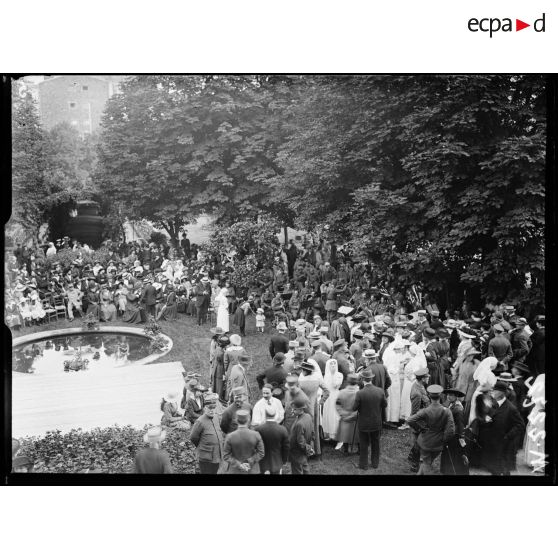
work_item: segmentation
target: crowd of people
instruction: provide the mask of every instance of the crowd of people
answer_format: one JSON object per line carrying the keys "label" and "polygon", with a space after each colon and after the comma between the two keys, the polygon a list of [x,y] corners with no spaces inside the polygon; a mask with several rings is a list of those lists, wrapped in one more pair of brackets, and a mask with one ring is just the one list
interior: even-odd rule
{"label": "crowd of people", "polygon": [[[320,459],[324,443],[347,455],[357,454],[360,469],[379,467],[383,429],[410,430],[409,471],[421,474],[468,474],[470,467],[482,468],[495,475],[507,475],[516,469],[517,452],[523,447],[527,464],[535,468],[544,452],[545,315],[538,315],[528,322],[512,304],[492,305],[471,312],[466,303],[458,310],[447,309],[442,317],[436,302],[413,287],[404,290],[377,283],[371,265],[353,262],[334,245],[321,242],[299,248],[293,242],[279,249],[269,275],[247,286],[230,283],[231,262],[226,257],[208,256],[184,238],[178,247],[158,246],[153,243],[106,243],[108,262],[82,263],[84,247],[65,238],[58,247],[49,245],[50,255],[59,248],[75,251],[76,258],[65,267],[17,248],[6,269],[6,322],[15,329],[44,319],[49,306],[62,298],[70,321],[77,314],[91,314],[102,321],[144,322],[150,314],[158,320],[177,320],[179,314],[188,314],[200,327],[211,320],[212,334],[208,353],[209,385],[203,386],[194,373],[187,376],[183,394],[169,393],[161,400],[162,422],[145,434],[148,445],[136,458],[136,472],[171,472],[168,456],[160,446],[168,428],[181,428],[196,447],[200,473],[282,473],[289,462],[292,474],[309,474],[309,459]],[[248,315],[255,315],[256,335],[274,329],[269,345],[269,368],[250,371],[252,357],[242,346]]]}

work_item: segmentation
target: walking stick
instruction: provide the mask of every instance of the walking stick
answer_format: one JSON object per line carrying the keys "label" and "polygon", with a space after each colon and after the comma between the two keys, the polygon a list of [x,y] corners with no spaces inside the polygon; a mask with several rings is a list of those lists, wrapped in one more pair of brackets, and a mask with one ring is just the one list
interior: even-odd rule
{"label": "walking stick", "polygon": [[[353,430],[353,435],[350,447],[354,447],[354,441],[356,430],[357,425],[358,423],[359,413],[357,410],[357,414],[355,422],[355,427]],[[349,447],[349,452],[350,450],[350,448]]]}

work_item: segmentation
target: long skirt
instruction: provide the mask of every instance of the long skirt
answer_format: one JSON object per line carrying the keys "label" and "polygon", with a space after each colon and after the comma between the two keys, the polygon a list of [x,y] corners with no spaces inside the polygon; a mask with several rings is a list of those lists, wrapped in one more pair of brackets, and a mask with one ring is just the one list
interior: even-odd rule
{"label": "long skirt", "polygon": [[172,304],[170,305],[164,305],[161,309],[156,319],[171,320],[177,320],[177,304]]}
{"label": "long skirt", "polygon": [[336,402],[339,390],[331,390],[328,398],[324,404],[322,410],[322,428],[325,438],[336,439],[339,427],[340,417],[336,408]]}
{"label": "long skirt", "polygon": [[219,306],[217,312],[217,321],[216,326],[221,327],[224,332],[229,332],[229,314],[227,308]]}
{"label": "long skirt", "polygon": [[469,475],[469,467],[465,464],[464,457],[464,450],[460,445],[457,437],[453,437],[450,441],[444,448],[441,455],[441,467],[440,465],[441,474],[446,475]]}
{"label": "long skirt", "polygon": [[411,411],[412,407],[411,402],[410,395],[413,382],[406,378],[405,378],[403,383],[403,387],[401,392],[401,396],[400,415],[401,420],[405,420],[411,416]]}
{"label": "long skirt", "polygon": [[358,422],[357,420],[350,422],[340,420],[338,430],[335,438],[338,442],[350,444],[352,446],[356,446],[358,443],[359,437],[357,429]]}
{"label": "long skirt", "polygon": [[392,384],[388,390],[388,394],[386,414],[386,421],[389,422],[398,423],[400,420],[401,394],[401,389],[399,372],[390,375],[392,382]]}

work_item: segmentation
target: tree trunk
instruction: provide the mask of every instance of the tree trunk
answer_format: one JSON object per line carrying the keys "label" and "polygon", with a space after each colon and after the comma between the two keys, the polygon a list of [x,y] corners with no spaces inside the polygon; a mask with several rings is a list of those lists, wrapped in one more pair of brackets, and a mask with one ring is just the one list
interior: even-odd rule
{"label": "tree trunk", "polygon": [[288,229],[287,225],[284,225],[283,229],[284,235],[284,244],[287,245],[288,245]]}

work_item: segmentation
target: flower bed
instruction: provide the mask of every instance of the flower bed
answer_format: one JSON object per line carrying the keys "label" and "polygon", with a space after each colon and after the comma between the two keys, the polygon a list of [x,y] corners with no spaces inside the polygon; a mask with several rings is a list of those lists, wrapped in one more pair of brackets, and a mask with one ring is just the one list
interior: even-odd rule
{"label": "flower bed", "polygon": [[[141,430],[128,426],[122,427],[116,426],[107,428],[99,428],[86,432],[78,429],[62,435],[60,431],[50,431],[43,437],[22,438],[20,455],[29,456],[34,462],[34,472],[41,473],[134,473],[134,457],[139,450],[147,446],[142,439],[148,426]],[[180,474],[192,474],[196,472],[195,449],[183,431],[169,430],[161,447],[169,453],[174,472]]]}

